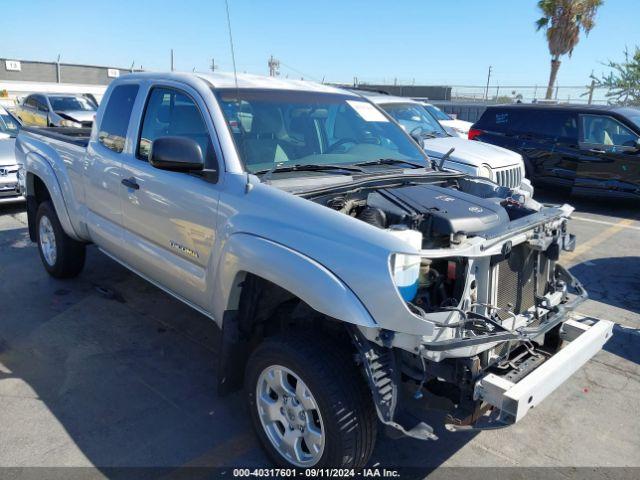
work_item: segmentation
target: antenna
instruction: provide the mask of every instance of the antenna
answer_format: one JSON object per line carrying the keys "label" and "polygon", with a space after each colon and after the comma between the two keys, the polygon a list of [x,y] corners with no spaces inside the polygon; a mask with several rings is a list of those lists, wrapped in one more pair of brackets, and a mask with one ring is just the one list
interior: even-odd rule
{"label": "antenna", "polygon": [[228,0],[225,0],[227,20],[229,35],[231,53],[232,59],[234,76],[236,91],[238,91],[238,84],[236,64],[235,57],[234,46],[230,18],[229,8],[229,4]]}

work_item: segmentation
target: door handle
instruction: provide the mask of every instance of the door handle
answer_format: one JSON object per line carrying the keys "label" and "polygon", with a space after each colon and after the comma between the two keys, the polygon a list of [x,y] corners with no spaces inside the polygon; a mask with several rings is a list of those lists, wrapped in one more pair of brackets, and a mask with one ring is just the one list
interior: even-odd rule
{"label": "door handle", "polygon": [[136,190],[138,190],[140,187],[133,177],[129,178],[121,179],[121,183],[128,188]]}

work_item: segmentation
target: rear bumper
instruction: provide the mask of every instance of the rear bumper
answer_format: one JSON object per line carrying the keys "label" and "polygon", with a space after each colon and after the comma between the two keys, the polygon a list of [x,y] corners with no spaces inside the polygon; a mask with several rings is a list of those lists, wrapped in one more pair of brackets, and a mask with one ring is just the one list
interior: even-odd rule
{"label": "rear bumper", "polygon": [[561,327],[561,336],[568,344],[521,380],[515,383],[491,373],[486,375],[476,382],[474,390],[474,398],[494,407],[500,411],[496,420],[504,426],[512,424],[522,419],[530,409],[539,404],[550,394],[578,370],[599,351],[612,335],[613,322],[588,318],[580,318],[566,321]]}

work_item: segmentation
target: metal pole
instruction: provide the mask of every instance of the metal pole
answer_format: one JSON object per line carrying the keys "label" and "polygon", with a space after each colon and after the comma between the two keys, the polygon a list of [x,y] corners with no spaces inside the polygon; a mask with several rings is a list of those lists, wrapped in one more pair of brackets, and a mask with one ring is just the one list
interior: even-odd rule
{"label": "metal pole", "polygon": [[61,73],[60,64],[61,54],[58,54],[56,64],[57,83],[61,83]]}
{"label": "metal pole", "polygon": [[485,102],[488,98],[488,94],[490,79],[492,70],[492,66],[489,66],[487,80],[487,82],[485,90]]}
{"label": "metal pole", "polygon": [[173,73],[174,70],[174,53],[173,49],[171,49],[170,56],[170,68]]}

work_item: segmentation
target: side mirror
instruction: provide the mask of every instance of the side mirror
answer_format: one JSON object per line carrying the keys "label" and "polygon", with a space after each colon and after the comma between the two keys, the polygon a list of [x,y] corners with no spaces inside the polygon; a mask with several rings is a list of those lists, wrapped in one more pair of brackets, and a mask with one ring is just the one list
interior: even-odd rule
{"label": "side mirror", "polygon": [[167,136],[157,138],[152,142],[149,154],[149,163],[154,167],[159,169],[184,172],[189,171],[204,170],[204,156],[200,146],[195,140],[185,137]]}

